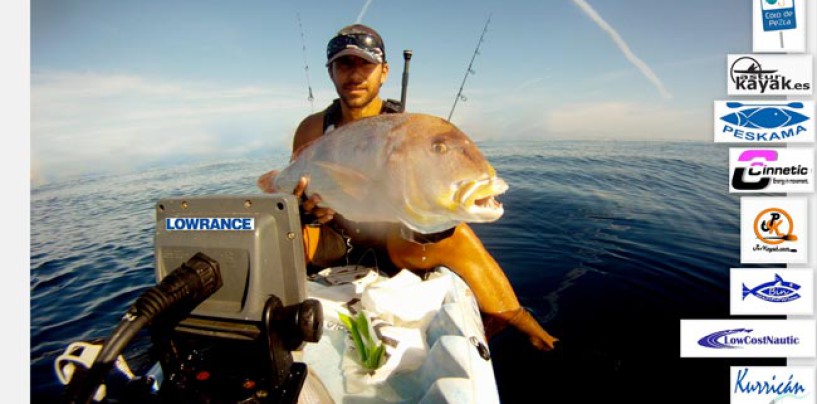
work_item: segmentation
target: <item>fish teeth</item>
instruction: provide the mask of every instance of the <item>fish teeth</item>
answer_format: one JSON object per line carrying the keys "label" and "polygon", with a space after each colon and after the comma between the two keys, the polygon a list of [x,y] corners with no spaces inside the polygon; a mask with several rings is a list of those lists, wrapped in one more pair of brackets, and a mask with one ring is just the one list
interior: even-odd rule
{"label": "fish teeth", "polygon": [[460,197],[459,200],[460,203],[465,204],[470,198],[482,185],[486,184],[491,180],[486,179],[484,180],[472,180],[468,181],[467,185],[465,185],[466,189]]}

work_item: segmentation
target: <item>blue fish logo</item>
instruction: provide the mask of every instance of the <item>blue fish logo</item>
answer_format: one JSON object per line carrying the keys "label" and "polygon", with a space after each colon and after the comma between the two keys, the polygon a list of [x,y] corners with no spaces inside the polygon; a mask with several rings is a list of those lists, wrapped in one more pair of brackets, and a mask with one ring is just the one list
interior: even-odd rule
{"label": "blue fish logo", "polygon": [[747,296],[752,295],[764,301],[775,303],[783,303],[795,300],[801,297],[796,291],[802,287],[796,283],[784,281],[777,273],[774,280],[757,286],[751,289],[743,283],[742,299],[745,300]]}
{"label": "blue fish logo", "polygon": [[799,113],[788,108],[803,108],[803,104],[798,102],[790,103],[785,106],[779,106],[767,105],[746,107],[743,103],[731,102],[726,105],[731,108],[744,108],[740,110],[723,116],[719,119],[731,124],[746,128],[755,129],[772,129],[790,126],[809,120],[809,117]]}

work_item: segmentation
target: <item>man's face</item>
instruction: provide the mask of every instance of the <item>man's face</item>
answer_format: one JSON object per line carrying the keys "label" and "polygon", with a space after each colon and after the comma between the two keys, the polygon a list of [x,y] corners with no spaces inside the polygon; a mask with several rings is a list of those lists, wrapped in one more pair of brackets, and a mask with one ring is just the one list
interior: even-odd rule
{"label": "man's face", "polygon": [[337,92],[341,99],[348,107],[361,108],[367,105],[378,96],[380,87],[386,80],[388,73],[388,64],[373,64],[361,58],[353,56],[344,56],[334,61],[329,68],[329,74],[334,83]]}

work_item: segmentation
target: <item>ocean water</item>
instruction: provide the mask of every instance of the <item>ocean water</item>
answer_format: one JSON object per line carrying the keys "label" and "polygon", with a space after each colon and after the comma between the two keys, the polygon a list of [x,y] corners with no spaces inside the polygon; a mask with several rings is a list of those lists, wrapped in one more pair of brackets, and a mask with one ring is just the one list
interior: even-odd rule
{"label": "ocean water", "polygon": [[[552,334],[562,340],[556,351],[544,353],[531,350],[523,336],[511,330],[496,336],[490,344],[500,396],[503,402],[664,402],[668,399],[712,403],[728,403],[729,365],[784,365],[784,360],[716,359],[679,359],[680,319],[729,318],[728,268],[739,266],[739,197],[728,194],[728,149],[709,143],[620,142],[491,142],[478,145],[511,189],[500,198],[507,212],[498,222],[472,226],[508,276],[520,300]],[[88,177],[31,189],[31,401],[52,402],[62,390],[53,369],[53,361],[70,342],[107,337],[127,308],[146,288],[155,284],[153,262],[154,203],[161,198],[186,195],[256,194],[255,179],[262,173],[285,165],[288,155],[281,153],[246,159],[151,169],[135,174]],[[125,353],[139,362],[149,347],[147,337],[139,337]]]}

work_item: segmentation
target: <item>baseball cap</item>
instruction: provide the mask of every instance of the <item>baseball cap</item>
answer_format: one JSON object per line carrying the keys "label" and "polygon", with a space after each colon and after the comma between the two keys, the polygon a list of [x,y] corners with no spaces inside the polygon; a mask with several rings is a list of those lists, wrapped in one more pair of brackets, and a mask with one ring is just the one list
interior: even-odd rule
{"label": "baseball cap", "polygon": [[367,26],[360,24],[354,24],[342,28],[329,42],[327,46],[327,61],[326,66],[329,66],[332,62],[341,57],[348,55],[356,56],[364,59],[371,63],[381,64],[385,62],[385,48],[381,37],[375,30]]}

